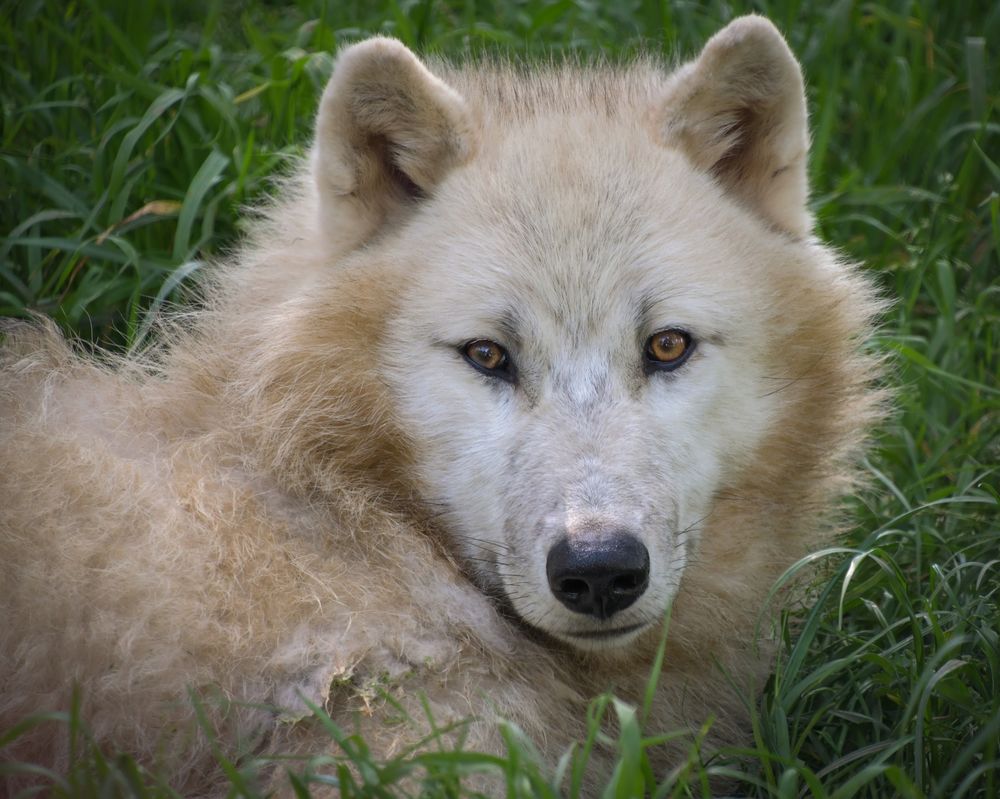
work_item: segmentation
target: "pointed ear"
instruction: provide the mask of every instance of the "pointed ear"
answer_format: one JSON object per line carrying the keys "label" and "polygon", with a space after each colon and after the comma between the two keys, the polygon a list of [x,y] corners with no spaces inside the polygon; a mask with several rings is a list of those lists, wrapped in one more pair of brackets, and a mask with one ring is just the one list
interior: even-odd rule
{"label": "pointed ear", "polygon": [[737,18],[710,39],[697,59],[683,67],[670,77],[660,113],[661,129],[669,145],[681,148],[696,166],[712,173],[729,192],[773,225],[796,236],[807,235],[813,222],[806,207],[807,189],[806,163],[809,143],[803,81],[800,67],[780,33],[770,21],[756,15]]}
{"label": "pointed ear", "polygon": [[[466,160],[475,147],[475,126],[463,98],[429,71],[410,50],[398,41],[378,36],[347,48],[339,56],[320,103],[312,156],[324,223],[336,225],[338,212],[352,227],[362,221],[363,233],[355,228],[353,238],[369,234],[393,211],[425,197],[452,167]],[[345,204],[352,207],[353,213],[346,213]]]}

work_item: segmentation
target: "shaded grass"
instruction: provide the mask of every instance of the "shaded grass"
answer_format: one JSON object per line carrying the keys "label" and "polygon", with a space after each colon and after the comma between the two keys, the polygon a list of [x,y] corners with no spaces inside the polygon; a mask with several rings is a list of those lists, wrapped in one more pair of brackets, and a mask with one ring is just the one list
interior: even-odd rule
{"label": "shaded grass", "polygon": [[[666,730],[642,730],[641,715],[606,696],[594,700],[590,741],[619,747],[622,756],[605,796],[703,796],[709,775],[729,774],[750,796],[997,796],[1000,759],[1000,478],[1000,123],[997,112],[1000,6],[994,3],[892,2],[629,2],[606,6],[581,0],[501,2],[299,2],[286,5],[22,1],[0,19],[0,194],[0,315],[52,314],[66,329],[110,347],[129,347],[142,337],[147,309],[179,299],[184,288],[241,233],[238,207],[268,193],[274,177],[303,152],[318,94],[339,44],[376,32],[387,32],[424,51],[452,54],[499,50],[535,58],[557,51],[626,57],[641,48],[690,55],[734,12],[765,12],[785,30],[807,73],[813,130],[812,173],[818,234],[867,264],[895,302],[872,346],[891,354],[898,407],[869,463],[873,489],[850,503],[857,526],[839,548],[815,556],[824,567],[813,605],[783,618],[781,659],[758,707],[753,746],[701,763],[697,751],[672,774],[654,774],[643,754]],[[456,796],[466,773],[482,768],[502,777],[511,796],[556,795],[560,789],[516,730],[507,727],[508,758],[445,751],[377,764],[359,741],[331,728],[342,754],[303,765],[291,785],[299,796],[333,780],[347,796],[398,796],[401,777],[418,772],[427,796]],[[72,711],[58,720],[79,740],[77,765],[69,775],[51,775],[53,796],[173,795],[166,779],[147,773],[127,757],[109,757],[92,748]],[[258,763],[233,764],[234,793],[259,794]],[[569,794],[588,747],[585,741],[558,766]]]}

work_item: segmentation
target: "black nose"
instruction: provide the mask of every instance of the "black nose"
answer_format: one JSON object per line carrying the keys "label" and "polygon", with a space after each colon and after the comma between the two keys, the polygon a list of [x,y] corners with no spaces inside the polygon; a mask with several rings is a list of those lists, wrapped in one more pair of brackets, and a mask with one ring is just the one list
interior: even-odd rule
{"label": "black nose", "polygon": [[571,611],[596,617],[603,620],[633,604],[647,588],[649,575],[649,555],[645,546],[632,535],[621,533],[595,541],[572,542],[564,538],[549,550],[546,567],[550,588],[556,598]]}

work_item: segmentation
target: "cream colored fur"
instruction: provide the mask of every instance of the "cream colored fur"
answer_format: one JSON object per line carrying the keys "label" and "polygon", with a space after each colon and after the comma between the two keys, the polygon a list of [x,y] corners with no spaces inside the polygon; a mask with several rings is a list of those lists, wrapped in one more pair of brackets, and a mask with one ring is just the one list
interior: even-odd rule
{"label": "cream colored fur", "polygon": [[[855,269],[810,237],[805,185],[806,123],[800,70],[777,30],[762,18],[739,18],[709,42],[700,58],[671,74],[650,60],[620,67],[425,66],[398,42],[376,38],[343,51],[321,102],[311,157],[257,224],[241,255],[220,271],[203,307],[166,328],[161,347],[142,360],[101,362],[78,355],[45,324],[13,328],[2,352],[0,400],[0,728],[36,711],[65,709],[79,684],[84,718],[98,741],[165,765],[183,790],[211,790],[208,746],[194,724],[188,691],[198,696],[231,753],[308,752],[331,746],[304,710],[303,698],[324,706],[345,728],[359,727],[376,753],[389,756],[424,733],[423,695],[441,724],[474,714],[466,746],[502,750],[493,719],[507,716],[522,726],[552,763],[581,732],[587,700],[607,688],[637,703],[646,684],[666,608],[672,604],[671,634],[649,729],[696,728],[712,715],[711,746],[740,742],[747,734],[747,709],[731,682],[752,696],[769,670],[769,645],[753,640],[765,597],[781,571],[832,534],[831,503],[851,486],[852,462],[876,409],[872,362],[857,349],[878,304]],[[572,637],[579,626],[601,627],[558,606],[545,584],[545,551],[559,535],[584,536],[596,525],[627,525],[649,548],[652,570],[647,594],[620,615],[642,628],[597,646]],[[698,348],[678,372],[646,375],[640,369],[644,338],[671,325],[692,330]],[[457,349],[477,337],[502,341],[519,365],[519,383],[501,385],[473,370]],[[65,767],[64,730],[45,724],[0,755]],[[380,691],[393,695],[417,721],[401,726]],[[598,783],[611,753],[598,751],[590,778]],[[663,747],[659,766],[668,768],[679,747]]]}

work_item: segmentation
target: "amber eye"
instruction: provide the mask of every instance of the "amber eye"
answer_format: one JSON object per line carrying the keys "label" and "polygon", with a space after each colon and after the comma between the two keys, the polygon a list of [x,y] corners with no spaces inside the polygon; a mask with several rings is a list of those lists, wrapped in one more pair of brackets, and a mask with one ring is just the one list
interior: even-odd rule
{"label": "amber eye", "polygon": [[672,370],[681,365],[687,358],[693,349],[692,337],[685,331],[673,328],[658,332],[651,336],[646,344],[645,353],[645,359],[648,368],[654,370]]}
{"label": "amber eye", "polygon": [[502,346],[490,340],[484,339],[477,339],[465,344],[461,351],[466,360],[479,370],[487,374],[513,382],[513,370],[508,353]]}

